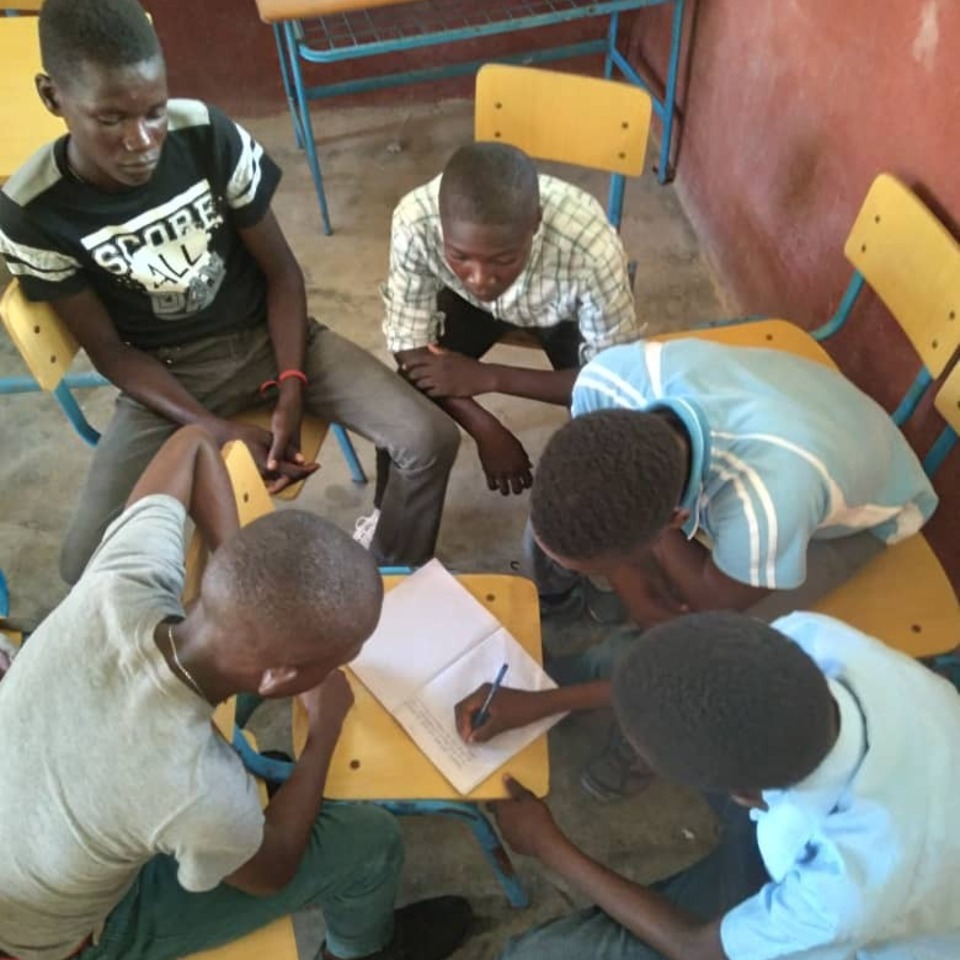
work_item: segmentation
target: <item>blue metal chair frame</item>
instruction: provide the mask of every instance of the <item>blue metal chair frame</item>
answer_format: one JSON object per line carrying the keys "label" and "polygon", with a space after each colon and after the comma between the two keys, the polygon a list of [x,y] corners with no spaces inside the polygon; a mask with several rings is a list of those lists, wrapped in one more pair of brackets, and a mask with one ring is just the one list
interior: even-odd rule
{"label": "blue metal chair frame", "polygon": [[[418,815],[440,815],[457,819],[466,824],[473,833],[512,907],[522,908],[528,905],[529,898],[500,839],[478,804],[461,801],[411,800],[363,801],[380,806],[397,816]],[[232,742],[247,770],[253,775],[268,781],[284,782],[291,774],[296,764],[263,756],[251,747],[238,725],[234,730]]]}
{"label": "blue metal chair frame", "polygon": [[[72,392],[76,389],[110,386],[109,381],[97,373],[82,373],[65,376],[52,393],[76,432],[89,446],[96,446],[101,434],[89,423]],[[345,429],[340,424],[331,424],[330,428],[334,434],[350,471],[352,481],[360,486],[367,482],[367,477],[350,438]],[[31,376],[0,378],[0,395],[28,392],[38,392],[42,389]]]}
{"label": "blue metal chair frame", "polygon": [[[865,284],[865,278],[858,270],[854,270],[836,311],[828,321],[809,332],[811,337],[821,343],[830,339],[845,325]],[[921,368],[891,415],[891,419],[901,427],[911,416],[923,395],[934,380],[925,365],[921,364]],[[699,329],[733,326],[770,319],[762,315],[748,316],[710,321],[700,325]],[[932,460],[934,470],[950,450],[949,437],[941,436],[935,445],[939,459]],[[928,459],[934,454],[931,449]],[[928,476],[933,471],[927,469]],[[940,454],[941,444],[944,448]],[[697,329],[693,327],[691,334]]]}
{"label": "blue metal chair frame", "polygon": [[[407,5],[386,7],[309,19],[277,22],[273,26],[282,79],[291,114],[297,145],[304,149],[317,194],[325,235],[333,233],[309,109],[311,100],[472,73],[483,64],[481,60],[360,78],[327,85],[306,86],[300,63],[333,63],[537,28],[608,15],[609,25],[604,38],[498,58],[502,62],[538,63],[598,53],[604,54],[604,76],[611,79],[615,68],[628,82],[642,86],[651,93],[654,111],[664,125],[657,174],[660,184],[672,180],[673,170],[670,164],[676,108],[675,104],[685,0],[504,0],[465,4],[460,0],[425,0]],[[616,47],[620,13],[667,4],[673,4],[670,50],[663,99],[659,99],[646,81]],[[613,176],[608,201],[608,217],[618,226],[623,202],[624,178]]]}

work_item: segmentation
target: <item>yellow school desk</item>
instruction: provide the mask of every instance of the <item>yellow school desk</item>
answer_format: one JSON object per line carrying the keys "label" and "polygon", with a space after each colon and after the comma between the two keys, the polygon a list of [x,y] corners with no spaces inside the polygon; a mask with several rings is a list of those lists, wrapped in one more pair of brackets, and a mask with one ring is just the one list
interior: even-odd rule
{"label": "yellow school desk", "polygon": [[[615,69],[626,82],[644,87],[650,94],[662,128],[657,176],[662,184],[672,179],[671,155],[685,0],[416,0],[255,0],[261,19],[273,27],[284,88],[292,117],[297,144],[304,149],[317,194],[325,233],[332,231],[309,109],[311,100],[472,73],[482,65],[482,61],[434,62],[422,68],[374,74],[367,68],[355,71],[355,77],[336,83],[305,84],[304,67],[321,69],[326,65],[433,47],[446,51],[462,42],[525,31],[532,37],[528,51],[497,58],[509,62],[536,63],[595,54],[604,55],[604,77],[612,79]],[[621,51],[617,40],[621,14],[668,5],[672,14],[666,76],[650,85]],[[558,46],[544,45],[540,29],[566,23],[583,23],[576,42]],[[593,27],[587,20],[602,21]]]}

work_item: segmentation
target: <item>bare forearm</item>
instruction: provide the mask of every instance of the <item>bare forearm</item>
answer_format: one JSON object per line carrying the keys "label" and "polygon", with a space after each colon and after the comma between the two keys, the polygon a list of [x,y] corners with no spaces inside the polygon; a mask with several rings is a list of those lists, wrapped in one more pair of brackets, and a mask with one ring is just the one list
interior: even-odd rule
{"label": "bare forearm", "polygon": [[531,704],[531,716],[527,719],[528,723],[558,714],[572,712],[579,712],[611,706],[612,700],[611,683],[605,680],[565,686],[539,692]]}
{"label": "bare forearm", "polygon": [[719,925],[715,922],[705,923],[679,908],[657,892],[633,883],[591,859],[564,837],[557,837],[540,856],[542,862],[576,887],[615,920],[637,937],[670,960],[724,960],[725,956],[719,936]]}
{"label": "bare forearm", "polygon": [[285,886],[294,876],[309,842],[311,833],[323,803],[323,794],[330,762],[339,732],[311,732],[305,748],[290,777],[273,796],[265,811],[264,841],[254,859],[240,869],[237,886],[250,893],[271,893]]}
{"label": "bare forearm", "polygon": [[268,327],[279,372],[292,369],[303,370],[306,343],[307,305],[302,275],[298,269],[288,271],[284,276],[269,284],[267,301]]}
{"label": "bare forearm", "polygon": [[231,484],[215,441],[201,427],[191,426],[180,430],[167,441],[147,467],[131,494],[128,503],[133,503],[150,494],[163,493],[179,499],[194,521],[208,549],[214,552],[223,541],[238,529],[238,519]]}
{"label": "bare forearm", "polygon": [[143,351],[121,344],[106,352],[92,357],[96,367],[114,385],[145,406],[175,423],[181,425],[196,424],[202,426],[220,442],[226,439],[222,435],[222,421],[204,408],[179,382],[162,363]]}
{"label": "bare forearm", "polygon": [[532,399],[563,406],[569,406],[571,402],[573,386],[579,372],[577,369],[548,371],[494,364],[485,364],[491,376],[492,392]]}

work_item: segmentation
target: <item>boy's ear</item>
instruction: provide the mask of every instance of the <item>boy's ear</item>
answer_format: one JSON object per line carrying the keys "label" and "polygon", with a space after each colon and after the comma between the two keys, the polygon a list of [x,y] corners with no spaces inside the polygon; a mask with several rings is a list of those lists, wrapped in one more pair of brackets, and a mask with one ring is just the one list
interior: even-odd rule
{"label": "boy's ear", "polygon": [[62,117],[59,94],[55,83],[47,74],[39,73],[35,77],[35,87],[40,98],[47,110],[55,116]]}
{"label": "boy's ear", "polygon": [[691,515],[690,510],[685,508],[674,508],[674,510],[668,525],[670,529],[681,529],[687,522]]}
{"label": "boy's ear", "polygon": [[291,666],[267,668],[263,671],[258,688],[258,693],[264,697],[280,697],[288,694],[291,686],[295,683],[299,675],[298,668]]}

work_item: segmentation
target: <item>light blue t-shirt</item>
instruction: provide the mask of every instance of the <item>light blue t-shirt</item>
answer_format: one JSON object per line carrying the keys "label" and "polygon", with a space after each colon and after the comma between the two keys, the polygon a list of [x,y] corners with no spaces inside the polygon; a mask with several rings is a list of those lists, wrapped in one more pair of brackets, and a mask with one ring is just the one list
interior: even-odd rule
{"label": "light blue t-shirt", "polygon": [[772,624],[806,651],[826,675],[840,714],[840,735],[831,752],[809,777],[789,789],[763,792],[768,810],[753,810],[759,848],[771,879],[760,891],[728,912],[721,921],[721,941],[730,960],[769,960],[788,957],[806,960],[957,960],[960,956],[960,831],[956,821],[960,789],[960,697],[950,684],[908,657],[834,619],[818,614],[794,613]]}
{"label": "light blue t-shirt", "polygon": [[782,351],[727,346],[695,338],[662,342],[642,341],[606,350],[583,368],[573,388],[572,415],[612,408],[647,410],[668,407],[682,420],[691,438],[691,477],[681,505],[692,513],[684,531],[690,538],[700,529],[712,539],[714,563],[724,574],[740,582],[767,589],[793,589],[806,579],[806,552],[811,539],[840,537],[866,529],[888,544],[917,532],[935,509],[938,499],[915,454],[883,409],[838,372]]}

